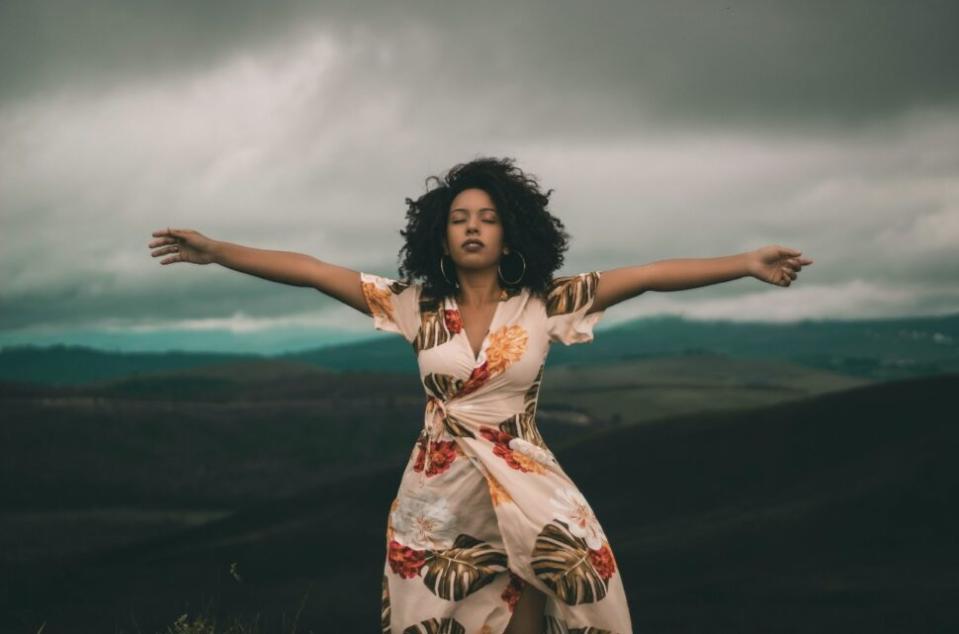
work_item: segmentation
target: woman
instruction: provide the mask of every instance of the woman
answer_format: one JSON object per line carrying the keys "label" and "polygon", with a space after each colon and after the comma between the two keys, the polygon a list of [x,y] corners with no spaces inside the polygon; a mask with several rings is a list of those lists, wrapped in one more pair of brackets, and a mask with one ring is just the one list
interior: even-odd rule
{"label": "woman", "polygon": [[670,292],[750,276],[777,286],[789,286],[802,266],[813,262],[780,245],[720,258],[670,260],[554,278],[568,244],[563,224],[546,210],[550,194],[506,159],[481,158],[452,168],[438,186],[414,201],[409,198],[400,280],[344,268],[302,254],[258,249],[213,240],[187,229],[157,231],[149,246],[162,263],[215,263],[273,281],[315,288],[372,317],[374,328],[403,336],[416,354],[426,395],[424,425],[409,459],[387,519],[386,559],[382,582],[382,632],[540,633],[591,632],[632,633],[632,626],[620,570],[597,516],[541,438],[534,417],[549,345],[592,342],[594,326],[609,307],[649,290]]}

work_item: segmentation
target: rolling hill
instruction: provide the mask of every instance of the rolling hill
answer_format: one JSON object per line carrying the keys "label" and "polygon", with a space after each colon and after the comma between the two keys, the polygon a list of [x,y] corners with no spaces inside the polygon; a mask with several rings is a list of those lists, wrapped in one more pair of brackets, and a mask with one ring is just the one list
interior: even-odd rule
{"label": "rolling hill", "polygon": [[[947,632],[959,626],[956,606],[959,517],[953,511],[959,477],[953,455],[958,439],[952,390],[959,388],[959,375],[953,374],[863,385],[759,407],[691,413],[648,422],[597,429],[556,451],[562,465],[584,492],[605,527],[627,586],[636,632]],[[302,603],[298,631],[377,631],[387,509],[399,480],[393,466],[368,470],[244,508],[203,525],[113,548],[38,562],[4,563],[8,622],[31,632],[44,620],[49,631],[100,632],[109,627],[152,632],[168,626],[179,614],[209,605],[219,615],[255,616],[267,631],[280,631],[281,612],[289,622]]]}

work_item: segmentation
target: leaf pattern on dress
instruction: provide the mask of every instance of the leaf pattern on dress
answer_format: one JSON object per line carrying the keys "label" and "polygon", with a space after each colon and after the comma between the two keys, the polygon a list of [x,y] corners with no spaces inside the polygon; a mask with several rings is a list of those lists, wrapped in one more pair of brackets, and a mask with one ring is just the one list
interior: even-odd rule
{"label": "leaf pattern on dress", "polygon": [[571,605],[597,602],[607,595],[608,580],[602,577],[592,564],[589,548],[584,540],[572,534],[564,522],[557,520],[553,520],[543,528],[537,537],[532,554],[531,564],[535,575],[555,593],[557,597],[565,603]]}
{"label": "leaf pattern on dress", "polygon": [[547,317],[575,312],[584,306],[595,293],[600,277],[598,273],[594,271],[588,273],[554,278],[551,282],[547,291],[545,304]]}
{"label": "leaf pattern on dress", "polygon": [[475,434],[469,429],[469,426],[450,414],[447,414],[443,419],[445,431],[452,436],[457,437],[475,438]]}
{"label": "leaf pattern on dress", "polygon": [[447,401],[455,395],[460,392],[464,383],[463,380],[448,374],[432,373],[427,373],[423,379],[422,382],[429,396],[445,401]]}
{"label": "leaf pattern on dress", "polygon": [[465,627],[454,618],[430,619],[409,627],[403,630],[403,634],[466,634]]}
{"label": "leaf pattern on dress", "polygon": [[537,375],[524,394],[524,409],[527,415],[533,420],[537,409],[539,392],[545,369],[545,361],[540,366]]}
{"label": "leaf pattern on dress", "polygon": [[546,444],[539,431],[531,414],[526,412],[513,415],[508,419],[499,423],[498,427],[502,431],[515,437],[520,438],[544,449],[547,449]]}
{"label": "leaf pattern on dress", "polygon": [[427,557],[424,579],[424,584],[436,595],[447,600],[458,601],[493,581],[497,574],[507,570],[507,556],[505,551],[485,542],[466,534],[460,534],[450,549],[430,551]]}
{"label": "leaf pattern on dress", "polygon": [[391,607],[388,580],[386,573],[384,571],[382,580],[381,603],[381,634],[391,634]]}
{"label": "leaf pattern on dress", "polygon": [[546,625],[545,634],[618,634],[610,630],[590,626],[580,627],[569,627],[565,621],[550,615],[546,615]]}
{"label": "leaf pattern on dress", "polygon": [[434,302],[420,302],[420,326],[412,345],[417,353],[443,344],[451,340],[454,334],[450,329],[443,309]]}
{"label": "leaf pattern on dress", "polygon": [[545,363],[542,363],[534,380],[524,394],[524,411],[516,414],[497,424],[500,430],[518,438],[521,438],[544,449],[548,448],[535,422],[539,388],[544,373]]}

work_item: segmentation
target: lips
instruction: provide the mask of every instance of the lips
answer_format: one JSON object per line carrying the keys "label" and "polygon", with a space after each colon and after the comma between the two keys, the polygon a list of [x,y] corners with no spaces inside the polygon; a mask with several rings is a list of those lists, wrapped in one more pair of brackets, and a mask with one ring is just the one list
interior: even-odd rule
{"label": "lips", "polygon": [[481,247],[484,246],[482,242],[478,240],[474,239],[473,239],[465,241],[461,246],[465,247],[471,244],[475,244]]}

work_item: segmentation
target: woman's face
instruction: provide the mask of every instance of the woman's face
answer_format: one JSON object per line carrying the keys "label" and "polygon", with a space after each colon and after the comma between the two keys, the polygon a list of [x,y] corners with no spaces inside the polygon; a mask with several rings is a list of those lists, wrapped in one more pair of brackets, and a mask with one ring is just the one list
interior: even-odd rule
{"label": "woman's face", "polygon": [[[478,269],[498,266],[503,251],[503,227],[493,201],[483,189],[472,188],[461,191],[453,200],[448,218],[445,243],[446,251],[458,267]],[[469,239],[477,239],[483,244],[479,247],[464,247],[464,242]]]}

